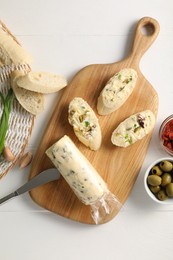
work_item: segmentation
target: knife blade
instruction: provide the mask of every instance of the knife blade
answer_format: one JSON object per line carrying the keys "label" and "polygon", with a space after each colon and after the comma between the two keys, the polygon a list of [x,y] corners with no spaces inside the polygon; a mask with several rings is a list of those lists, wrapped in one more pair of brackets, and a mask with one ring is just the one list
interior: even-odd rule
{"label": "knife blade", "polygon": [[15,191],[0,199],[0,204],[1,204],[10,199],[14,197],[18,196],[35,188],[42,185],[55,180],[58,180],[60,176],[60,174],[58,170],[54,168],[50,168],[52,169],[48,169],[42,172],[36,176],[34,177],[26,183],[16,190]]}

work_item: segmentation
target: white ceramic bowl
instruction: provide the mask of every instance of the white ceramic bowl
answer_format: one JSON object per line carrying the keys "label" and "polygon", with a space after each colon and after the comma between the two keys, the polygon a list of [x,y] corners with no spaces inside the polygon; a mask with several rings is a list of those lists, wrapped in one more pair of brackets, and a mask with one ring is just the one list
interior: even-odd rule
{"label": "white ceramic bowl", "polygon": [[154,166],[160,162],[165,160],[169,161],[173,163],[173,158],[167,157],[163,157],[165,158],[160,158],[155,161],[150,165],[146,171],[145,175],[144,176],[144,186],[147,193],[152,200],[158,203],[168,205],[173,205],[173,198],[169,198],[163,201],[160,200],[156,198],[156,197],[150,190],[147,183],[147,178],[150,172],[150,171],[152,168]]}

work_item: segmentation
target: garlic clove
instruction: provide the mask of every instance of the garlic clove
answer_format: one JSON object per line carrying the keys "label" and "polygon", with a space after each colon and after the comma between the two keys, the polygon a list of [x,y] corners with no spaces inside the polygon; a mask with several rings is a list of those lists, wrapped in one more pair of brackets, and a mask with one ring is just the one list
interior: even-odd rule
{"label": "garlic clove", "polygon": [[14,155],[8,146],[5,146],[3,150],[3,155],[6,160],[10,162],[14,161],[15,157]]}
{"label": "garlic clove", "polygon": [[24,154],[21,158],[19,162],[19,168],[24,168],[28,166],[32,161],[33,156],[31,152],[28,152]]}

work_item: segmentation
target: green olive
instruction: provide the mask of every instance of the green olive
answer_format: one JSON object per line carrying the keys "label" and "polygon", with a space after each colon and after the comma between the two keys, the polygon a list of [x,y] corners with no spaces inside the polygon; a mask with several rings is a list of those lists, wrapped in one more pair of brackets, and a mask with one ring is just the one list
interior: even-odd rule
{"label": "green olive", "polygon": [[161,162],[159,166],[160,166],[161,169],[165,172],[170,172],[173,168],[173,164],[170,162],[165,160]]}
{"label": "green olive", "polygon": [[159,192],[161,188],[160,186],[151,186],[150,184],[149,188],[152,192],[153,193],[155,194]]}
{"label": "green olive", "polygon": [[160,190],[157,195],[157,198],[162,201],[166,200],[167,198],[167,196],[164,190]]}
{"label": "green olive", "polygon": [[155,165],[157,166],[152,167],[151,171],[153,175],[154,174],[158,174],[156,175],[160,176],[162,175],[162,171],[159,166]]}
{"label": "green olive", "polygon": [[173,197],[173,183],[169,183],[166,187],[166,192],[168,196],[169,197]]}
{"label": "green olive", "polygon": [[162,181],[161,177],[160,177],[156,175],[149,175],[147,178],[148,183],[152,186],[156,186],[160,185]]}
{"label": "green olive", "polygon": [[169,184],[170,183],[171,183],[172,178],[170,174],[168,173],[164,173],[162,177],[161,187],[162,185],[163,187]]}

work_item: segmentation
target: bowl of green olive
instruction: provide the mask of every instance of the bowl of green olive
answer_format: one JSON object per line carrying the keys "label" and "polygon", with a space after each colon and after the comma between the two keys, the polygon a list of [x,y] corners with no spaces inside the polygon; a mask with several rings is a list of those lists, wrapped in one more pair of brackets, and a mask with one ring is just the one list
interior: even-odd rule
{"label": "bowl of green olive", "polygon": [[152,163],[147,170],[144,177],[144,184],[146,191],[151,198],[155,201],[162,204],[173,204],[173,159],[171,158],[161,158]]}

